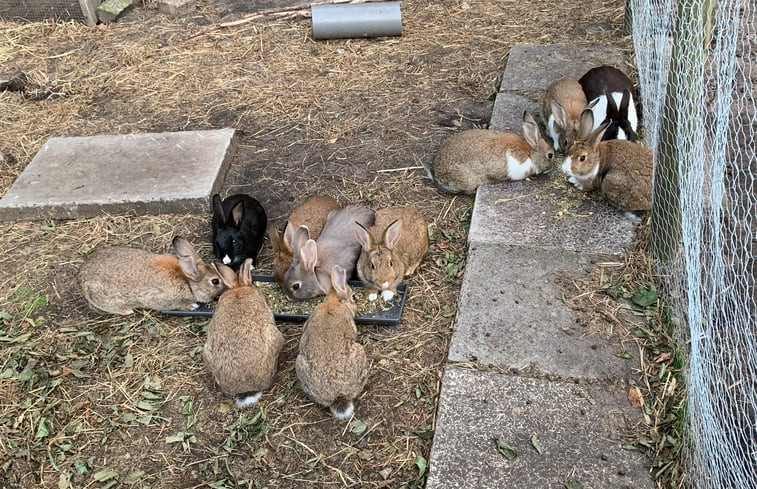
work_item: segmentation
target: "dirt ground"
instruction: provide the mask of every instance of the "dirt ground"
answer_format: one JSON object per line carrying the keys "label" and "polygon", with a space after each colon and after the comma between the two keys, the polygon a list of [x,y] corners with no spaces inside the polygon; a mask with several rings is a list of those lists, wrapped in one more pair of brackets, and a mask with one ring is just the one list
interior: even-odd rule
{"label": "dirt ground", "polygon": [[[307,399],[296,383],[293,365],[302,324],[280,323],[286,341],[274,386],[255,407],[238,412],[218,392],[199,355],[208,321],[142,312],[126,318],[100,316],[86,308],[77,288],[76,274],[87,253],[98,246],[120,244],[167,252],[172,235],[185,235],[210,259],[210,215],[108,216],[72,221],[0,223],[0,352],[0,487],[162,487],[376,487],[407,488],[424,486],[439,387],[463,271],[472,198],[439,193],[422,176],[444,138],[458,129],[486,126],[509,50],[514,43],[603,43],[628,49],[629,39],[621,37],[623,1],[591,0],[569,4],[483,0],[407,0],[402,3],[404,34],[395,38],[312,41],[308,17],[269,17],[222,28],[221,23],[239,19],[265,2],[198,2],[197,14],[176,20],[158,14],[152,2],[137,7],[116,23],[91,29],[74,23],[0,23],[0,67],[24,72],[30,78],[24,90],[0,92],[1,163],[0,194],[5,192],[48,137],[234,127],[240,144],[224,185],[224,194],[247,193],[261,201],[271,219],[281,221],[305,196],[326,192],[344,203],[363,202],[377,209],[391,205],[415,205],[429,221],[430,249],[418,273],[407,281],[410,292],[400,327],[362,326],[359,338],[372,362],[369,380],[351,423],[337,422]],[[270,267],[271,247],[264,245],[262,271]]]}

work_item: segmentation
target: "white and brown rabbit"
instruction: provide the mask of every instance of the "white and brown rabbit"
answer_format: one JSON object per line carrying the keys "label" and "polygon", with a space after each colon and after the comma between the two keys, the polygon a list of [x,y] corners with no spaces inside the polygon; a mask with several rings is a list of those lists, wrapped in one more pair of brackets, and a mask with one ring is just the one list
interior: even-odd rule
{"label": "white and brown rabbit", "polygon": [[127,247],[108,247],[95,251],[79,271],[79,280],[83,296],[92,308],[104,313],[124,315],[132,314],[136,308],[159,310],[192,310],[197,308],[199,303],[210,302],[223,291],[224,285],[215,269],[205,263],[186,239],[176,236],[172,242],[176,255],[160,255],[142,249]]}
{"label": "white and brown rabbit", "polygon": [[376,300],[380,290],[382,298],[386,301],[392,300],[402,279],[414,273],[421,262],[428,247],[428,230],[426,221],[414,207],[391,207],[376,211],[374,225],[367,229],[357,222],[355,226],[355,234],[363,249],[357,262],[357,272],[366,289],[370,301]]}
{"label": "white and brown rabbit", "polygon": [[282,235],[273,222],[268,228],[268,235],[273,248],[273,276],[279,284],[284,285],[284,276],[292,262],[292,242],[296,229],[303,225],[308,227],[310,237],[317,240],[329,213],[334,210],[342,207],[334,198],[324,195],[316,195],[308,198],[291,212]]}
{"label": "white and brown rabbit", "polygon": [[578,136],[580,114],[587,106],[587,99],[579,82],[571,79],[560,79],[549,85],[543,97],[541,114],[543,119],[546,122],[548,135],[552,138],[554,149],[565,152]]}
{"label": "white and brown rabbit", "polygon": [[215,264],[224,282],[228,288],[221,296],[208,327],[207,337],[202,353],[204,361],[223,393],[234,398],[235,405],[240,408],[254,404],[272,384],[277,368],[278,357],[284,343],[283,336],[276,326],[273,313],[266,303],[259,289],[252,283],[251,272],[252,259],[248,258],[244,261],[237,274],[229,267],[222,264]]}
{"label": "white and brown rabbit", "polygon": [[316,403],[329,408],[333,416],[341,420],[349,419],[353,414],[355,401],[362,391],[366,383],[369,365],[363,346],[356,341],[357,329],[354,320],[357,308],[352,296],[352,292],[348,284],[345,270],[338,265],[333,267],[330,276],[332,288],[324,302],[318,305],[305,323],[295,364],[296,374],[304,392]]}
{"label": "white and brown rabbit", "polygon": [[634,87],[628,76],[622,71],[611,66],[604,65],[591,69],[581,77],[579,81],[594,113],[594,131],[604,122],[609,120],[610,124],[604,133],[603,140],[616,139],[626,139],[630,141],[636,141],[637,135],[638,121],[634,97]]}
{"label": "white and brown rabbit", "polygon": [[526,112],[524,116],[523,129],[524,138],[515,134],[483,129],[471,129],[459,132],[445,140],[435,156],[430,173],[431,178],[439,188],[447,192],[473,194],[480,185],[496,183],[511,180],[520,180],[552,169],[555,150],[542,136],[537,124],[531,115]]}
{"label": "white and brown rabbit", "polygon": [[341,209],[335,210],[330,213],[317,241],[310,238],[308,228],[301,225],[296,231],[292,241],[293,261],[284,278],[284,289],[287,295],[295,299],[307,299],[328,293],[331,287],[330,269],[339,264],[350,276],[354,270],[361,246],[354,234],[354,223],[358,222],[368,228],[374,224],[374,211],[363,205],[349,205]]}
{"label": "white and brown rabbit", "polygon": [[569,176],[568,181],[583,191],[599,190],[609,203],[620,210],[632,213],[647,211],[651,208],[652,155],[651,150],[635,142],[617,139],[602,141],[603,134],[611,122],[606,120],[596,131],[590,132],[593,125],[593,114],[591,109],[585,109],[581,117],[581,133],[591,132],[587,137],[577,140],[570,148],[561,168],[563,172]]}

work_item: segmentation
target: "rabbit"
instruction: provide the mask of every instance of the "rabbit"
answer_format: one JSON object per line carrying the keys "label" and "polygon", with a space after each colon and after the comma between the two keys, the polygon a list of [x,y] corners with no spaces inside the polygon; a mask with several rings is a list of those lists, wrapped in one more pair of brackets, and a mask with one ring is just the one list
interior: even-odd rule
{"label": "rabbit", "polygon": [[222,202],[219,195],[215,194],[212,199],[213,203],[212,233],[213,249],[216,258],[232,268],[236,268],[247,258],[252,258],[253,266],[257,266],[257,257],[262,246],[267,225],[267,218],[264,208],[256,199],[244,194],[236,194],[226,198]]}
{"label": "rabbit", "polygon": [[268,228],[268,235],[274,251],[273,258],[273,275],[278,284],[284,285],[284,276],[292,261],[292,239],[297,228],[301,225],[306,225],[313,239],[317,239],[330,211],[341,208],[340,204],[334,198],[324,195],[316,195],[308,198],[294,209],[289,217],[283,235],[279,231],[275,224],[271,223]]}
{"label": "rabbit", "polygon": [[392,300],[397,291],[397,287],[403,278],[413,274],[421,262],[428,247],[428,230],[426,221],[416,209],[411,207],[393,207],[376,211],[374,225],[368,229],[355,222],[355,234],[363,249],[357,263],[358,276],[365,286],[369,302],[377,300],[379,290],[384,301]]}
{"label": "rabbit", "polygon": [[537,124],[531,115],[525,111],[523,126],[524,139],[515,134],[481,129],[471,129],[456,133],[444,141],[434,159],[429,177],[445,192],[456,193],[474,194],[480,185],[502,182],[508,180],[520,180],[552,169],[554,154],[554,149],[542,136]]}
{"label": "rabbit", "polygon": [[258,288],[253,284],[251,274],[252,258],[246,258],[236,274],[230,267],[218,263],[214,264],[228,289],[220,297],[208,327],[207,337],[202,352],[203,359],[223,393],[232,397],[237,408],[243,408],[251,405],[258,401],[264,391],[272,385],[277,368],[277,360],[284,343],[283,335],[276,326],[274,316]]}
{"label": "rabbit", "polygon": [[565,152],[578,135],[579,120],[581,112],[587,107],[587,99],[581,86],[576,80],[566,79],[561,79],[550,84],[545,93],[542,103],[541,115],[547,126],[548,134],[552,139],[554,149]]}
{"label": "rabbit", "polygon": [[374,211],[363,205],[349,205],[341,209],[331,211],[317,241],[311,238],[307,226],[300,226],[295,232],[292,243],[293,261],[284,278],[284,289],[286,294],[294,299],[307,299],[328,293],[331,286],[330,272],[335,265],[339,265],[352,275],[361,247],[353,232],[354,221],[368,228],[374,224]]}
{"label": "rabbit", "polygon": [[133,314],[135,308],[159,310],[193,310],[199,307],[198,303],[210,302],[223,291],[224,285],[218,273],[198,256],[190,243],[177,235],[172,243],[177,256],[155,254],[143,249],[124,247],[109,247],[96,251],[80,269],[79,278],[83,296],[91,307],[102,313],[125,315]]}
{"label": "rabbit", "polygon": [[347,283],[346,271],[340,265],[335,265],[330,272],[331,290],[326,299],[314,309],[304,326],[295,363],[296,375],[304,392],[315,402],[329,408],[333,416],[340,420],[349,419],[353,414],[355,400],[361,393],[366,383],[369,365],[363,346],[356,341],[357,329],[354,320],[357,308],[352,296],[352,292]]}
{"label": "rabbit", "polygon": [[636,141],[637,135],[638,119],[633,95],[634,91],[632,82],[624,72],[611,66],[604,65],[593,68],[583,75],[579,80],[588,101],[593,102],[594,124],[592,130],[596,131],[605,120],[610,120],[611,124],[604,133],[603,139],[626,139],[630,141]]}
{"label": "rabbit", "polygon": [[[585,138],[577,140],[570,148],[561,168],[569,177],[568,181],[583,191],[599,190],[610,204],[622,211],[626,211],[628,217],[635,220],[633,214],[651,209],[652,151],[637,143],[620,139],[601,141],[604,132],[611,125],[610,121],[605,121],[598,129]],[[581,133],[589,132],[594,123],[592,109],[585,109],[581,116]]]}

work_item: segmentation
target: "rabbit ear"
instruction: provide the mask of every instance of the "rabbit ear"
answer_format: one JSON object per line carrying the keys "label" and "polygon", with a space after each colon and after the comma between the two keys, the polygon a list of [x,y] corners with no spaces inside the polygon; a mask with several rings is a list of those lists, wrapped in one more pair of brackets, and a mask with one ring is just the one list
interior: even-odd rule
{"label": "rabbit ear", "polygon": [[567,117],[563,107],[558,102],[553,100],[551,103],[552,110],[552,114],[554,118],[556,124],[563,128],[567,127]]}
{"label": "rabbit ear", "polygon": [[221,199],[219,194],[215,193],[212,198],[212,202],[214,215],[218,220],[219,224],[222,226],[226,226],[226,216],[223,210]]}
{"label": "rabbit ear", "polygon": [[537,148],[539,140],[540,135],[538,127],[535,123],[531,122],[524,121],[522,127],[524,138],[529,145],[533,148]]}
{"label": "rabbit ear", "polygon": [[587,108],[582,111],[580,116],[579,129],[579,134],[581,137],[585,137],[591,134],[594,122],[594,116],[593,112],[591,108]]}
{"label": "rabbit ear", "polygon": [[197,255],[192,246],[186,239],[177,236],[173,239],[172,244],[179,260],[179,265],[184,274],[192,280],[196,281],[200,279],[197,263],[202,261],[198,255]]}
{"label": "rabbit ear", "polygon": [[232,208],[231,213],[232,223],[235,227],[239,228],[240,225],[244,216],[244,201],[241,200]]}
{"label": "rabbit ear", "polygon": [[[307,226],[302,225],[295,231],[291,239],[291,249],[296,251],[301,249],[304,244],[310,239],[309,234],[309,230]],[[285,230],[285,240],[287,235]],[[290,228],[289,224],[286,228]]]}
{"label": "rabbit ear", "polygon": [[351,295],[347,288],[346,272],[344,268],[339,265],[335,265],[332,269],[330,274],[331,278],[331,284],[337,294],[341,298],[347,298]]}
{"label": "rabbit ear", "polygon": [[402,219],[397,219],[385,230],[384,235],[384,243],[390,250],[394,248],[398,240],[399,240],[402,228]]}
{"label": "rabbit ear", "polygon": [[619,108],[619,114],[627,118],[629,104],[631,95],[629,89],[624,89],[622,95]]}
{"label": "rabbit ear", "polygon": [[233,288],[236,283],[237,275],[232,268],[218,261],[213,261],[212,266],[216,271],[219,275],[226,288]]}
{"label": "rabbit ear", "polygon": [[317,246],[315,241],[309,238],[300,249],[300,255],[304,265],[307,270],[312,273],[314,271],[317,261]]}
{"label": "rabbit ear", "polygon": [[610,125],[612,121],[608,120],[600,125],[597,130],[588,137],[587,142],[595,151],[597,148],[599,143],[600,143],[605,132]]}
{"label": "rabbit ear", "polygon": [[245,286],[250,286],[252,283],[251,271],[252,265],[252,258],[247,258],[243,263],[240,268],[238,274],[238,278],[240,283]]}
{"label": "rabbit ear", "polygon": [[[607,104],[607,118],[609,118],[618,121],[621,117],[621,109],[619,109],[617,102],[614,95],[616,92],[612,93],[609,91],[606,92]],[[622,107],[622,96],[620,106]]]}
{"label": "rabbit ear", "polygon": [[283,240],[281,236],[275,223],[270,223],[267,227],[267,234],[275,254],[281,251],[284,245]]}
{"label": "rabbit ear", "polygon": [[355,237],[362,247],[362,248],[366,250],[370,250],[372,246],[372,242],[370,234],[364,226],[355,220],[354,225]]}
{"label": "rabbit ear", "polygon": [[534,118],[528,111],[524,111],[523,118],[523,122],[526,123],[530,123],[536,125],[538,125],[537,124]]}

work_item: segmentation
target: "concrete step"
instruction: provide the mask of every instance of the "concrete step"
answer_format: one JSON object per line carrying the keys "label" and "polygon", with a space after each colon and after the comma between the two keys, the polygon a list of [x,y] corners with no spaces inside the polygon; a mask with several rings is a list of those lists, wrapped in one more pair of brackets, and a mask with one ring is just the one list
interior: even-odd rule
{"label": "concrete step", "polygon": [[[598,385],[550,381],[459,368],[448,366],[444,372],[426,489],[564,489],[568,487],[582,487],[586,489],[642,489],[654,487],[638,451],[623,449],[626,432],[635,421],[636,413],[629,406],[623,389],[612,385]],[[497,450],[498,439],[515,449],[517,456],[510,461]]]}
{"label": "concrete step", "polygon": [[218,130],[52,138],[45,143],[0,201],[0,220],[81,218],[129,212],[148,214],[208,212],[211,195],[220,189],[226,170],[235,151],[234,129]]}
{"label": "concrete step", "polygon": [[536,249],[504,244],[478,243],[470,245],[457,314],[448,354],[448,362],[470,362],[483,366],[494,366],[506,371],[527,373],[532,376],[569,379],[626,381],[638,364],[638,358],[625,359],[620,355],[623,350],[635,350],[633,346],[624,347],[617,338],[607,339],[600,330],[591,331],[578,323],[579,314],[567,307],[561,300],[563,291],[557,282],[560,274],[578,278],[586,276],[595,267],[581,255],[566,251]]}

